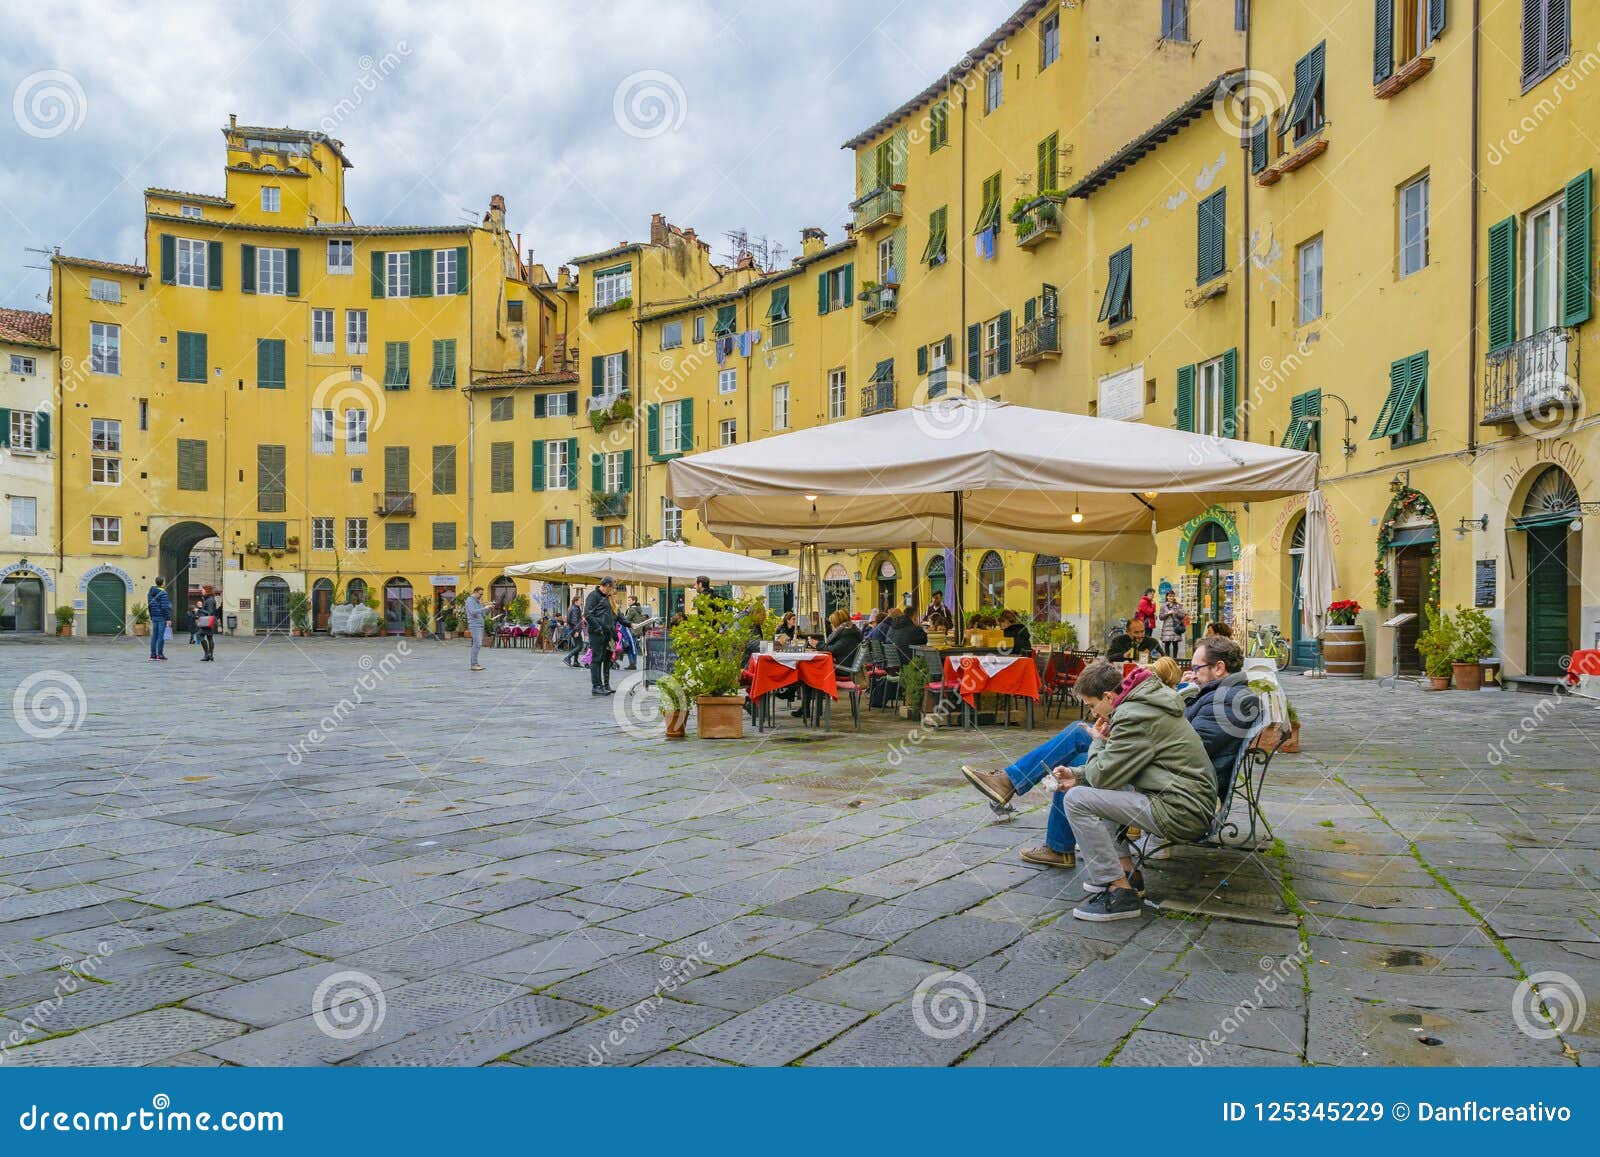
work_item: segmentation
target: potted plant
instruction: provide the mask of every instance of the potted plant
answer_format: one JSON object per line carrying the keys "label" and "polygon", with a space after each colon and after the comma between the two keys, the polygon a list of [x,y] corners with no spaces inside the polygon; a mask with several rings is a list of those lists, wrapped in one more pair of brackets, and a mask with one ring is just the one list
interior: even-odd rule
{"label": "potted plant", "polygon": [[1424,670],[1429,680],[1429,690],[1440,691],[1448,689],[1452,670],[1452,653],[1455,647],[1456,629],[1453,619],[1444,612],[1425,605],[1424,612],[1425,627],[1420,633],[1415,647],[1422,656]]}
{"label": "potted plant", "polygon": [[456,612],[456,621],[458,637],[469,638],[471,633],[467,623],[465,607],[466,601],[469,596],[467,592],[462,592],[455,595],[453,600]]}
{"label": "potted plant", "polygon": [[386,635],[386,621],[380,610],[380,605],[376,594],[368,593],[362,605],[371,613],[368,619],[368,627],[362,632],[366,635]]}
{"label": "potted plant", "polygon": [[73,632],[73,623],[76,613],[76,609],[69,604],[61,604],[56,607],[54,612],[57,623],[57,635],[63,637],[70,636]]}
{"label": "potted plant", "polygon": [[1326,673],[1332,677],[1361,678],[1366,674],[1366,643],[1364,630],[1356,621],[1362,609],[1357,600],[1338,600],[1328,605],[1327,612],[1329,622],[1322,635],[1322,644]]}
{"label": "potted plant", "polygon": [[431,629],[431,614],[433,603],[430,595],[420,595],[414,601],[416,623],[420,634],[428,634]]}
{"label": "potted plant", "polygon": [[[685,739],[687,726],[690,715],[691,701],[679,680],[674,675],[667,675],[656,684],[660,699],[660,708],[664,721],[666,738],[671,739]],[[742,714],[740,723],[742,735]]]}
{"label": "potted plant", "polygon": [[925,661],[921,655],[916,655],[900,668],[900,679],[903,696],[903,701],[898,713],[901,718],[910,718],[913,712],[920,718],[924,713],[925,704],[924,699],[927,685],[930,681],[930,674]]}
{"label": "potted plant", "polygon": [[1474,608],[1469,609],[1458,606],[1454,615],[1455,637],[1450,655],[1455,687],[1459,690],[1481,690],[1483,685],[1483,672],[1482,661],[1494,653],[1492,622],[1484,611]]}
{"label": "potted plant", "polygon": [[1267,723],[1254,743],[1255,748],[1288,754],[1299,753],[1300,719],[1284,691],[1276,682],[1263,678],[1250,680],[1248,686],[1260,696]]}
{"label": "potted plant", "polygon": [[693,613],[671,631],[671,639],[676,658],[674,673],[680,682],[685,700],[692,699],[696,703],[698,736],[703,739],[743,737],[743,698],[739,681],[744,665],[744,645],[749,638],[755,599],[734,600],[704,595],[695,601]]}
{"label": "potted plant", "polygon": [[288,603],[292,632],[295,637],[304,637],[310,634],[310,599],[304,592],[296,591],[290,593]]}
{"label": "potted plant", "polygon": [[131,613],[133,620],[133,634],[138,637],[143,637],[149,635],[150,625],[150,617],[147,605],[143,603],[137,603],[132,606]]}

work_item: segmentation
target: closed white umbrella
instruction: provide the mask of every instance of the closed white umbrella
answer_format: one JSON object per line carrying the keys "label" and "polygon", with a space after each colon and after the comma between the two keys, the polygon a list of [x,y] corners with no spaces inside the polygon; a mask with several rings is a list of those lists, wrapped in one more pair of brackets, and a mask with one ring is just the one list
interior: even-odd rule
{"label": "closed white umbrella", "polygon": [[1325,500],[1321,490],[1314,490],[1308,497],[1305,514],[1305,553],[1302,560],[1301,625],[1304,636],[1309,639],[1319,638],[1327,626],[1327,609],[1338,583]]}
{"label": "closed white umbrella", "polygon": [[672,540],[662,540],[645,547],[615,552],[593,552],[517,565],[506,569],[506,575],[548,581],[593,581],[609,576],[620,582],[635,582],[655,585],[690,582],[702,575],[713,582],[746,585],[782,584],[796,581],[797,569],[740,554],[692,546]]}

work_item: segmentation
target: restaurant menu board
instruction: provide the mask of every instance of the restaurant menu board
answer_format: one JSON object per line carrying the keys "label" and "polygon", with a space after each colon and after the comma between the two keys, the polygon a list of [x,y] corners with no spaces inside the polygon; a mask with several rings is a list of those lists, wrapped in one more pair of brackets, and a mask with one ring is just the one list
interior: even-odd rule
{"label": "restaurant menu board", "polygon": [[1475,562],[1474,606],[1478,608],[1493,608],[1497,601],[1497,559],[1482,559]]}

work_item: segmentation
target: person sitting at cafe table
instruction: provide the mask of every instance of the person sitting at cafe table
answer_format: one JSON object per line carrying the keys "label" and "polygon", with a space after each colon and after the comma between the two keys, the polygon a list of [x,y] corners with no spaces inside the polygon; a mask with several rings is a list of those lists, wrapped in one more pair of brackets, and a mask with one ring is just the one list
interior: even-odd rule
{"label": "person sitting at cafe table", "polygon": [[797,613],[790,611],[783,615],[774,630],[773,638],[775,643],[782,645],[788,645],[794,643],[799,633]]}
{"label": "person sitting at cafe table", "polygon": [[1032,654],[1031,636],[1027,627],[1021,620],[1017,613],[1009,609],[1005,609],[998,615],[998,624],[1006,638],[1011,641],[1011,654],[1027,656]]}
{"label": "person sitting at cafe table", "polygon": [[924,616],[924,625],[928,630],[937,631],[949,631],[953,625],[953,621],[950,610],[945,604],[942,592],[935,591]]}
{"label": "person sitting at cafe table", "polygon": [[751,609],[748,617],[750,625],[749,632],[749,637],[744,646],[744,653],[747,659],[761,650],[761,644],[765,641],[764,632],[767,614],[765,606],[758,604]]}
{"label": "person sitting at cafe table", "polygon": [[864,633],[864,638],[869,641],[882,642],[887,641],[889,614],[881,609],[873,611],[868,625]]}
{"label": "person sitting at cafe table", "polygon": [[[840,609],[833,612],[828,618],[830,634],[816,649],[832,655],[836,678],[842,678],[848,675],[853,669],[857,655],[862,645],[863,637],[859,628],[846,611]],[[807,687],[800,706],[790,714],[797,716],[803,714],[816,693]]]}
{"label": "person sitting at cafe table", "polygon": [[888,643],[891,666],[897,667],[904,666],[912,657],[911,647],[924,646],[928,643],[927,631],[916,621],[915,617],[901,608],[896,608],[889,613]]}
{"label": "person sitting at cafe table", "polygon": [[1129,620],[1124,631],[1114,635],[1108,647],[1107,660],[1113,662],[1129,662],[1148,661],[1163,653],[1159,642],[1147,634],[1143,621],[1136,617]]}
{"label": "person sitting at cafe table", "polygon": [[[1054,737],[1030,751],[1006,768],[996,771],[986,771],[963,765],[960,770],[967,780],[995,805],[1005,806],[1015,796],[1024,795],[1058,768],[1083,766],[1099,730],[1082,722],[1074,722]],[[1064,788],[1057,787],[1050,800],[1044,845],[1026,849],[1020,855],[1024,862],[1041,866],[1070,869],[1076,866],[1076,840],[1063,808]],[[1174,661],[1168,660],[1168,669],[1151,668],[1167,687],[1175,687],[1181,674]]]}

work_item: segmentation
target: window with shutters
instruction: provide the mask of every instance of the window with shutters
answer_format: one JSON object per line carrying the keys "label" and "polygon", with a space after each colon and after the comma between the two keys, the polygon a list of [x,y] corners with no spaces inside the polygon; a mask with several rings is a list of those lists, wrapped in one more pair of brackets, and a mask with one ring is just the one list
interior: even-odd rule
{"label": "window with shutters", "polygon": [[1131,321],[1133,317],[1132,295],[1132,247],[1128,246],[1110,255],[1108,259],[1108,273],[1107,284],[1098,318],[1113,328]]}
{"label": "window with shutters", "polygon": [[347,455],[365,455],[368,451],[368,431],[369,427],[368,412],[363,409],[350,409],[345,411],[346,442],[345,451]]}
{"label": "window with shutters", "polygon": [[1217,358],[1197,366],[1194,403],[1196,423],[1195,432],[1215,437],[1229,436],[1225,431],[1224,362],[1223,358]]}
{"label": "window with shutters", "polygon": [[551,417],[569,416],[572,412],[571,404],[573,395],[567,392],[547,394],[544,399],[544,417]]}
{"label": "window with shutters", "polygon": [[459,257],[458,250],[454,248],[433,250],[433,260],[434,296],[447,296],[457,294],[459,287],[459,279],[461,271],[458,267]]}
{"label": "window with shutters", "polygon": [[204,289],[208,287],[208,245],[207,241],[178,237],[175,245],[176,265],[175,283],[179,286],[195,287]]}
{"label": "window with shutters", "polygon": [[767,318],[770,325],[770,344],[774,347],[787,346],[791,340],[791,320],[789,296],[789,287],[774,288],[768,305]]}
{"label": "window with shutters", "polygon": [[1525,91],[1563,66],[1570,59],[1571,0],[1522,0],[1522,84]]}
{"label": "window with shutters", "polygon": [[661,454],[687,453],[692,450],[692,446],[686,445],[684,413],[687,401],[681,400],[660,405],[660,429],[659,448]]}
{"label": "window with shutters", "polygon": [[778,384],[773,387],[772,402],[772,427],[774,431],[787,429],[789,425],[789,404],[790,390],[788,384]]}
{"label": "window with shutters", "polygon": [[683,536],[683,511],[668,498],[664,497],[661,500],[661,538],[668,540],[681,540]]}
{"label": "window with shutters", "polygon": [[102,453],[120,453],[122,448],[121,425],[120,420],[104,419],[91,419],[91,450]]}
{"label": "window with shutters", "polygon": [[91,322],[90,369],[92,373],[107,375],[120,375],[120,327],[111,323]]}
{"label": "window with shutters", "polygon": [[95,545],[121,545],[121,518],[116,516],[97,516],[91,516],[91,543]]}
{"label": "window with shutters", "polygon": [[410,385],[409,364],[409,342],[385,342],[385,372],[383,385],[386,390],[408,390]]}
{"label": "window with shutters", "polygon": [[508,493],[513,491],[515,486],[514,463],[514,444],[510,442],[495,442],[490,445],[490,491],[496,493]]}
{"label": "window with shutters", "polygon": [[1320,434],[1321,390],[1313,390],[1294,396],[1291,400],[1290,424],[1281,443],[1284,448],[1320,452]]}
{"label": "window with shutters", "polygon": [[255,257],[256,289],[257,294],[282,296],[286,294],[286,250],[282,248],[257,248]]}
{"label": "window with shutters", "polygon": [[411,296],[411,256],[408,250],[384,253],[385,269],[385,296],[391,298],[403,298]]}
{"label": "window with shutters", "polygon": [[930,153],[949,144],[949,106],[947,100],[936,101],[930,110],[928,132]]}
{"label": "window with shutters", "polygon": [[947,261],[948,231],[948,206],[942,206],[929,213],[929,237],[922,256],[922,261],[932,268],[943,264]]}
{"label": "window with shutters", "polygon": [[838,368],[830,371],[828,375],[828,416],[830,420],[843,419],[847,413],[847,374],[845,368]]}
{"label": "window with shutters", "polygon": [[409,538],[410,524],[405,522],[395,522],[391,521],[384,524],[385,540],[385,548],[392,551],[409,549]]}
{"label": "window with shutters", "polygon": [[1161,15],[1160,38],[1167,41],[1189,42],[1189,23],[1188,0],[1161,0]]}
{"label": "window with shutters", "polygon": [[327,274],[353,276],[354,268],[354,242],[348,239],[330,239],[327,243]]}
{"label": "window with shutters", "polygon": [[1323,310],[1323,237],[1319,235],[1297,247],[1297,324],[1305,325],[1322,316]]}
{"label": "window with shutters", "polygon": [[632,298],[631,266],[625,265],[598,271],[593,275],[594,297],[594,309],[603,309],[612,307],[619,301]]}
{"label": "window with shutters", "polygon": [[276,186],[263,186],[260,193],[261,211],[268,213],[278,213],[281,209],[281,188]]}
{"label": "window with shutters", "polygon": [[514,396],[507,395],[490,399],[490,421],[508,421],[514,418]]}
{"label": "window with shutters", "polygon": [[286,447],[282,445],[259,444],[257,448],[257,510],[264,512],[286,512]]}
{"label": "window with shutters", "polygon": [[1059,133],[1053,132],[1037,144],[1035,184],[1036,192],[1041,194],[1057,190],[1059,178],[1059,160],[1060,156]]}
{"label": "window with shutters", "polygon": [[1226,189],[1221,189],[1199,202],[1196,207],[1197,233],[1197,283],[1202,285],[1224,275],[1227,271],[1226,248]]}
{"label": "window with shutters", "polygon": [[107,279],[91,278],[90,285],[90,296],[92,300],[110,303],[120,303],[122,299],[120,283]]}
{"label": "window with shutters", "polygon": [[706,334],[705,330],[706,322],[706,318],[702,315],[694,318],[693,325],[693,339],[696,344],[703,343],[706,339]]}
{"label": "window with shutters", "polygon": [[1403,278],[1420,271],[1429,264],[1429,245],[1430,185],[1429,178],[1426,174],[1400,187],[1398,197],[1399,233],[1398,274]]}
{"label": "window with shutters", "polygon": [[432,470],[431,474],[432,492],[437,495],[450,495],[456,493],[456,448],[452,445],[437,445],[432,448]]}
{"label": "window with shutters", "polygon": [[96,484],[107,485],[120,485],[121,477],[121,458],[112,456],[97,456],[91,456],[91,481]]}
{"label": "window with shutters", "polygon": [[982,339],[982,377],[986,380],[1001,374],[1001,333],[1000,318],[996,317],[983,322]]}
{"label": "window with shutters", "polygon": [[985,114],[993,113],[1003,104],[1003,63],[997,62],[989,67],[985,76]]}
{"label": "window with shutters", "polygon": [[822,299],[827,308],[819,312],[829,312],[847,307],[851,300],[851,283],[853,279],[853,266],[845,265],[828,271],[820,276],[823,280]]}
{"label": "window with shutters", "polygon": [[724,419],[719,422],[719,446],[729,446],[737,443],[737,419]]}
{"label": "window with shutters", "polygon": [[334,353],[335,310],[317,308],[312,310],[312,350],[313,354],[330,355]]}
{"label": "window with shutters", "polygon": [[432,368],[430,382],[433,389],[454,389],[457,383],[456,358],[456,338],[432,340]]}
{"label": "window with shutters", "polygon": [[331,409],[318,408],[311,411],[311,452],[315,455],[330,455],[334,452],[335,432],[335,412]]}
{"label": "window with shutters", "polygon": [[1280,122],[1278,131],[1280,138],[1292,128],[1293,140],[1296,145],[1323,129],[1325,113],[1325,44],[1319,44],[1297,62],[1294,71],[1295,88],[1290,106]]}
{"label": "window with shutters", "polygon": [[366,354],[368,350],[368,311],[364,309],[346,309],[346,353],[351,354]]}
{"label": "window with shutters", "polygon": [[38,426],[37,415],[32,412],[14,409],[9,411],[10,423],[8,445],[11,450],[35,451],[39,449],[38,442]]}
{"label": "window with shutters", "polygon": [[569,457],[569,442],[564,439],[551,439],[544,442],[545,462],[545,489],[550,490],[570,489],[572,464]]}
{"label": "window with shutters", "polygon": [[1370,439],[1389,438],[1392,447],[1401,447],[1426,441],[1426,398],[1429,362],[1428,352],[1424,351],[1392,362],[1390,372],[1390,389],[1371,433]]}
{"label": "window with shutters", "polygon": [[1523,332],[1531,337],[1560,324],[1562,316],[1562,258],[1564,214],[1564,199],[1558,196],[1526,214],[1522,229],[1524,243],[1522,293]]}
{"label": "window with shutters", "polygon": [[603,492],[609,494],[619,494],[627,491],[626,453],[619,451],[603,454],[603,468],[602,472]]}
{"label": "window with shutters", "polygon": [[985,178],[982,186],[980,207],[974,230],[974,236],[998,227],[1001,210],[1002,174],[997,172]]}
{"label": "window with shutters", "polygon": [[257,379],[258,389],[286,389],[286,342],[282,339],[257,339]]}
{"label": "window with shutters", "polygon": [[181,382],[194,383],[202,383],[206,382],[208,357],[207,350],[207,338],[205,334],[180,331],[177,334],[177,380]]}
{"label": "window with shutters", "polygon": [[364,517],[354,517],[345,519],[345,549],[349,551],[366,551],[368,544],[368,520]]}
{"label": "window with shutters", "polygon": [[1060,20],[1058,11],[1052,11],[1041,20],[1039,27],[1040,50],[1039,55],[1039,68],[1042,72],[1059,58],[1060,48]]}
{"label": "window with shutters", "polygon": [[662,326],[660,348],[666,350],[680,348],[683,344],[683,322],[669,322]]}
{"label": "window with shutters", "polygon": [[614,353],[605,355],[603,361],[603,396],[607,398],[617,398],[626,388],[626,353]]}
{"label": "window with shutters", "polygon": [[731,394],[737,392],[738,382],[737,370],[731,367],[720,370],[718,376],[718,394]]}
{"label": "window with shutters", "polygon": [[335,549],[334,519],[331,517],[320,516],[311,518],[311,551],[331,551]]}
{"label": "window with shutters", "polygon": [[491,521],[490,526],[490,547],[494,550],[509,550],[514,549],[514,521]]}
{"label": "window with shutters", "polygon": [[285,549],[287,534],[287,524],[282,521],[257,521],[256,542],[258,546],[265,549],[280,550]]}
{"label": "window with shutters", "polygon": [[546,520],[544,524],[545,547],[568,547],[572,545],[572,525],[570,520]]}
{"label": "window with shutters", "polygon": [[434,550],[453,550],[456,546],[456,522],[434,522],[432,526],[432,546]]}

